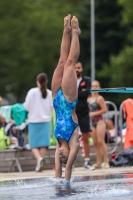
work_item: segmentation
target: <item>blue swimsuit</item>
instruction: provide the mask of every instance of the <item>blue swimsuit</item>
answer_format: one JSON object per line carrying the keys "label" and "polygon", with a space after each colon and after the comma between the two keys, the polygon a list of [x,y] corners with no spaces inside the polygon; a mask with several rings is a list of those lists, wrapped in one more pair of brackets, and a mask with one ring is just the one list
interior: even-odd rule
{"label": "blue swimsuit", "polygon": [[61,88],[60,88],[56,94],[55,98],[54,99],[53,104],[55,109],[56,115],[56,122],[55,126],[54,131],[55,138],[59,141],[58,139],[61,138],[67,141],[68,142],[70,140],[71,136],[76,128],[77,128],[78,124],[73,121],[72,116],[73,109],[74,109],[77,103],[77,100],[73,102],[68,102],[65,97]]}

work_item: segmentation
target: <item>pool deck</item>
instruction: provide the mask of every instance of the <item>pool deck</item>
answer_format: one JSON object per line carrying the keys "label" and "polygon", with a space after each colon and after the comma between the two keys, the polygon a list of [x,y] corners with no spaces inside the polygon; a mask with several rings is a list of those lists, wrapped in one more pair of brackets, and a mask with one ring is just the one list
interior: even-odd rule
{"label": "pool deck", "polygon": [[[82,167],[78,168],[75,167],[72,173],[72,176],[98,176],[115,174],[119,174],[132,173],[133,175],[133,167],[125,167],[118,168],[102,169],[98,169],[93,171],[87,170]],[[45,170],[41,172],[28,171],[30,172],[16,172],[0,173],[0,181],[15,180],[21,179],[20,180],[24,179],[39,178],[50,177],[54,177],[55,175],[55,171],[53,170]],[[63,171],[63,175],[64,177],[64,173]]]}

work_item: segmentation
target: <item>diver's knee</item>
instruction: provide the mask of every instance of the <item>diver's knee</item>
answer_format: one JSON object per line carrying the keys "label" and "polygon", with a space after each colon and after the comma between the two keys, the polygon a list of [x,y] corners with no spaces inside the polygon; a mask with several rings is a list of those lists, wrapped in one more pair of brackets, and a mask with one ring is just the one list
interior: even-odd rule
{"label": "diver's knee", "polygon": [[67,60],[63,58],[60,57],[58,64],[58,67],[63,66],[65,66]]}
{"label": "diver's knee", "polygon": [[65,67],[73,67],[71,66],[75,65],[75,63],[73,59],[72,58],[68,58],[65,64]]}

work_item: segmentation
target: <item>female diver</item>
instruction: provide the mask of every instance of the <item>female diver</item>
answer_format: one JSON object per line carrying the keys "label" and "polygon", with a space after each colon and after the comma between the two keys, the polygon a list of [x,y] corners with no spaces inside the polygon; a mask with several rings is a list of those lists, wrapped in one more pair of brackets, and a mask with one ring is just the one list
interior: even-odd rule
{"label": "female diver", "polygon": [[62,163],[66,163],[65,176],[65,180],[70,181],[72,170],[72,166],[76,158],[77,154],[79,150],[79,136],[77,130],[77,117],[75,113],[75,107],[77,103],[77,99],[78,95],[77,90],[77,78],[75,69],[75,65],[78,58],[80,52],[79,39],[80,30],[79,27],[78,20],[74,15],[70,23],[71,16],[70,14],[64,18],[64,28],[60,52],[60,56],[58,64],[54,72],[52,80],[52,90],[53,102],[56,114],[56,123],[54,131],[54,134],[58,142],[55,154],[55,166],[56,170],[55,175],[56,178],[60,178],[62,175]]}

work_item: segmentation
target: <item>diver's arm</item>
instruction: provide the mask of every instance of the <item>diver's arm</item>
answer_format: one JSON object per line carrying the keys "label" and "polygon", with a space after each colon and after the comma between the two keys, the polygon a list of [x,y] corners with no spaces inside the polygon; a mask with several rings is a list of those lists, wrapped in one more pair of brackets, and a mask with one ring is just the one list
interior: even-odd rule
{"label": "diver's arm", "polygon": [[62,174],[62,167],[61,162],[59,156],[59,154],[58,147],[56,148],[55,157],[55,177],[57,178],[61,178]]}
{"label": "diver's arm", "polygon": [[72,170],[72,166],[77,156],[77,154],[79,150],[80,147],[79,142],[79,137],[78,133],[73,133],[73,136],[72,134],[70,141],[71,139],[70,144],[70,151],[66,166],[65,173],[65,179],[68,181],[70,181],[71,177]]}

